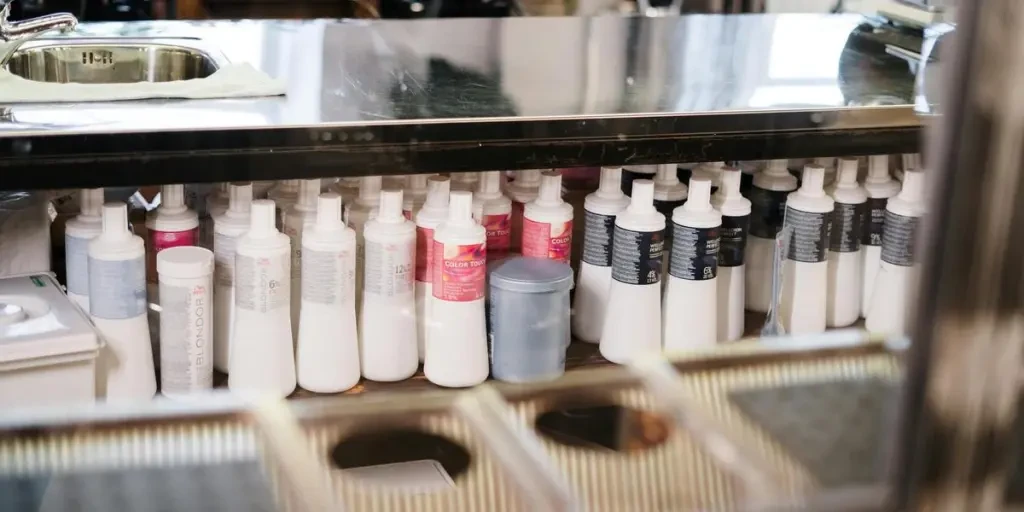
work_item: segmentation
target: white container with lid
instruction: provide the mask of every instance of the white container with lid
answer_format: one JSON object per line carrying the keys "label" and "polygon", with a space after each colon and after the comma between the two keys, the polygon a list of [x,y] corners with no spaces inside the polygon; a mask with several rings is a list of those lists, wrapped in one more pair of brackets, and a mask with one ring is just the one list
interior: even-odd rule
{"label": "white container with lid", "polygon": [[108,203],[103,206],[103,232],[89,244],[90,316],[107,343],[98,360],[97,380],[97,396],[110,401],[139,401],[152,399],[157,389],[147,310],[145,271],[145,246],[143,240],[129,231],[126,203]]}
{"label": "white container with lid", "polygon": [[745,325],[745,251],[751,211],[751,202],[742,196],[740,190],[742,185],[743,173],[736,168],[728,167],[721,172],[721,187],[711,199],[712,206],[722,213],[722,223],[719,233],[718,272],[716,280],[718,284],[717,334],[719,341],[733,341],[742,337]]}
{"label": "white container with lid", "polygon": [[745,290],[746,309],[763,313],[767,312],[772,301],[773,259],[776,236],[782,228],[786,202],[789,193],[797,188],[797,180],[787,169],[788,160],[771,160],[765,170],[755,175],[752,187],[748,196],[752,208],[749,225],[749,235],[747,240]]}
{"label": "white container with lid", "polygon": [[416,335],[415,300],[413,280],[416,245],[416,229],[414,223],[404,218],[402,211],[402,190],[385,190],[380,192],[380,213],[365,225],[365,256],[363,302],[360,314],[360,354],[362,376],[370,380],[388,382],[405,380],[417,372],[419,360]]}
{"label": "white container with lid", "polygon": [[296,385],[294,347],[290,322],[290,242],[287,236],[277,230],[275,226],[276,209],[273,200],[256,200],[251,203],[250,229],[237,239],[235,262],[235,313],[231,344],[228,386],[231,391],[239,394],[284,398],[294,390]]}
{"label": "white container with lid", "polygon": [[427,182],[429,175],[425,174],[414,174],[406,177],[403,192],[403,215],[410,220],[414,220],[420,209],[426,200],[428,191]]}
{"label": "white container with lid", "polygon": [[533,169],[531,170],[519,170],[513,172],[513,180],[506,183],[505,188],[506,195],[512,200],[511,236],[511,243],[510,252],[516,253],[521,252],[521,246],[524,206],[537,198],[541,181],[541,170]]}
{"label": "white container with lid", "polygon": [[662,351],[661,282],[662,257],[664,242],[665,217],[653,207],[653,182],[649,180],[634,180],[630,205],[616,217],[613,239],[612,277],[607,308],[599,348],[602,355],[611,362],[624,364],[641,354]]}
{"label": "white container with lid", "polygon": [[863,227],[862,223],[867,193],[857,182],[858,162],[857,158],[844,158],[840,160],[837,179],[829,192],[836,203],[831,219],[830,236],[828,254],[828,290],[826,316],[826,322],[828,327],[844,327],[854,324],[860,316],[862,304],[861,296],[863,288],[863,260],[860,252]]}
{"label": "white container with lid", "polygon": [[291,248],[291,295],[290,308],[292,321],[293,339],[297,339],[301,302],[301,282],[302,238],[304,230],[315,222],[317,214],[317,199],[320,193],[321,184],[319,179],[299,180],[299,193],[298,200],[284,214],[282,231],[289,237]]}
{"label": "white container with lid", "polygon": [[[161,251],[171,247],[199,245],[199,221],[197,213],[187,208],[184,203],[184,185],[162,185],[160,194],[161,200],[159,207],[147,215],[146,223],[148,244],[147,249],[147,281],[155,285],[157,281],[156,264],[156,255]],[[159,303],[154,297],[150,297],[152,302]]]}
{"label": "white container with lid", "polygon": [[62,291],[50,274],[0,278],[0,409],[8,413],[15,408],[34,408],[89,403],[94,402],[96,397],[96,372],[97,358],[102,346],[101,338],[86,316]]}
{"label": "white container with lid", "polygon": [[473,192],[477,187],[479,179],[479,173],[475,172],[450,172],[451,188],[452,191],[464,191]]}
{"label": "white container with lid", "polygon": [[423,361],[427,331],[430,315],[430,302],[429,298],[432,294],[433,278],[433,243],[434,231],[448,218],[450,190],[450,179],[442,176],[431,176],[428,181],[428,193],[426,201],[415,217],[416,229],[415,289],[417,336],[419,359]]}
{"label": "white container with lid", "polygon": [[898,336],[907,334],[908,305],[913,295],[913,289],[918,267],[915,248],[916,235],[921,216],[925,213],[923,171],[904,171],[902,189],[896,197],[889,199],[886,210],[880,265],[877,275],[865,325],[868,331]]}
{"label": "white container with lid", "polygon": [[823,186],[825,168],[811,163],[804,168],[801,187],[788,195],[783,229],[791,229],[789,249],[785,263],[780,312],[780,319],[787,333],[796,335],[820,333],[825,331],[826,321],[828,278],[827,250],[829,242],[828,234],[830,218],[834,208],[834,200],[825,193]]}
{"label": "white container with lid", "polygon": [[573,219],[573,210],[571,205],[563,201],[561,193],[561,175],[555,171],[547,171],[542,174],[541,184],[537,198],[525,206],[521,247],[523,256],[551,259],[564,263],[570,263],[572,243]]}
{"label": "white container with lid", "polygon": [[102,229],[101,209],[104,201],[104,192],[102,188],[81,189],[80,213],[65,224],[65,252],[67,296],[89,313],[89,301],[88,248],[90,241],[101,233]]}
{"label": "white container with lid", "polygon": [[204,248],[183,246],[166,249],[157,256],[157,265],[161,298],[160,347],[160,391],[164,396],[178,398],[209,390],[213,387],[213,347],[212,330],[214,313],[212,280],[213,268],[213,253]]}
{"label": "white container with lid", "polygon": [[[273,187],[267,193],[267,198],[274,201],[276,210],[275,215],[275,222],[278,229],[283,229],[283,218],[285,213],[298,201],[299,189],[299,180],[295,179],[277,181]],[[257,197],[254,190],[254,198]]]}
{"label": "white container with lid", "polygon": [[430,299],[430,320],[425,348],[424,371],[426,378],[437,385],[448,387],[467,387],[482,383],[489,373],[485,315],[486,277],[486,230],[472,219],[472,194],[463,190],[450,193],[449,216],[434,232],[433,269],[433,285]]}
{"label": "white container with lid", "polygon": [[869,165],[868,174],[864,181],[864,187],[867,193],[866,210],[864,214],[864,222],[861,252],[863,260],[863,286],[861,300],[861,315],[866,317],[873,294],[873,290],[880,265],[886,207],[890,198],[895,196],[900,192],[901,184],[889,175],[889,159],[887,155],[873,155],[868,158]]}
{"label": "white container with lid", "polygon": [[481,177],[476,192],[473,196],[474,210],[480,210],[479,217],[480,224],[484,226],[487,234],[487,257],[489,261],[499,260],[507,256],[511,246],[511,229],[512,201],[501,192],[501,171],[492,171],[480,173]]}
{"label": "white container with lid", "polygon": [[586,196],[584,204],[584,236],[583,253],[579,268],[579,280],[575,294],[575,304],[572,317],[572,332],[578,339],[591,343],[596,343],[600,341],[611,282],[612,266],[612,248],[615,220],[616,216],[628,206],[630,199],[621,190],[621,169],[616,167],[603,167],[601,171],[600,181],[598,190]]}
{"label": "white container with lid", "polygon": [[723,215],[711,205],[710,198],[712,185],[709,178],[691,177],[689,199],[674,211],[672,218],[673,240],[672,260],[665,290],[663,324],[664,349],[669,352],[690,350],[712,346],[718,342],[718,287],[717,280],[719,249],[719,234]]}
{"label": "white container with lid", "polygon": [[345,226],[342,220],[341,196],[333,193],[320,195],[318,200],[317,221],[307,229],[302,240],[302,303],[296,350],[297,383],[305,389],[320,393],[334,393],[349,389],[359,382],[360,374],[359,345],[355,308],[355,231]]}
{"label": "white container with lid", "polygon": [[213,330],[214,368],[225,373],[229,371],[231,334],[234,326],[235,258],[237,239],[250,229],[250,208],[253,198],[252,183],[229,183],[229,208],[221,214],[214,217],[214,326]]}

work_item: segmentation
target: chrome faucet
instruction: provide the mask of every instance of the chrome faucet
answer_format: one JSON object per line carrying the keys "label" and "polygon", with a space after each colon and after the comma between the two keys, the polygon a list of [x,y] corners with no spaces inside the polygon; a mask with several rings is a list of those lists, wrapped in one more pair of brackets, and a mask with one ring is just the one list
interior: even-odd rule
{"label": "chrome faucet", "polygon": [[63,32],[70,32],[76,28],[78,21],[76,17],[69,13],[56,13],[20,21],[9,21],[10,10],[13,0],[0,0],[0,41],[7,42],[26,40],[36,37],[41,34],[53,30],[59,30]]}

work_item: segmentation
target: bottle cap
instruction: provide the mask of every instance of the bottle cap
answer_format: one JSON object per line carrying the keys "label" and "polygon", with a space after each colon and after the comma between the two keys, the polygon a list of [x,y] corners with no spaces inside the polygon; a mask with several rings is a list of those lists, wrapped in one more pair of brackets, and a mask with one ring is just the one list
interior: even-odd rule
{"label": "bottle cap", "polygon": [[156,256],[157,273],[159,277],[185,278],[201,278],[210,276],[213,271],[213,253],[207,249],[195,246],[178,246],[161,250]]}
{"label": "bottle cap", "polygon": [[898,195],[900,200],[910,203],[918,203],[922,201],[923,195],[924,173],[919,170],[905,171],[901,189]]}
{"label": "bottle cap", "polygon": [[403,214],[403,190],[382,190],[380,193],[379,211],[377,217],[377,221],[383,223],[400,223],[406,220]]}
{"label": "bottle cap", "polygon": [[904,171],[913,170],[920,170],[920,155],[916,153],[910,153],[908,154],[904,154],[901,156],[902,164],[902,168]]}
{"label": "bottle cap", "polygon": [[816,197],[825,196],[823,187],[825,170],[822,166],[816,164],[809,164],[804,167],[802,177],[802,181],[799,193],[805,196]]}
{"label": "bottle cap", "polygon": [[674,187],[680,185],[680,184],[677,174],[676,166],[674,164],[658,165],[654,180],[654,182],[656,187]]}
{"label": "bottle cap", "polygon": [[740,191],[742,179],[742,171],[734,167],[727,167],[723,169],[720,180],[721,183],[717,193],[724,202],[736,197],[741,197]]}
{"label": "bottle cap", "polygon": [[501,171],[480,172],[481,177],[477,189],[477,199],[481,201],[491,199],[496,199],[502,197],[501,188]]}
{"label": "bottle cap", "polygon": [[128,227],[127,212],[127,205],[122,202],[110,202],[104,204],[102,208],[102,231],[101,236],[106,239],[116,240],[129,238],[133,236]]}
{"label": "bottle cap", "polygon": [[429,176],[425,174],[414,174],[406,177],[406,187],[408,190],[413,192],[418,191],[426,191]]}
{"label": "bottle cap", "polygon": [[842,158],[839,162],[838,175],[836,181],[836,188],[857,188],[857,183],[858,167],[859,163],[856,158]]}
{"label": "bottle cap", "polygon": [[545,171],[542,175],[538,196],[535,202],[539,205],[556,206],[562,203],[561,192],[561,174],[555,171]]}
{"label": "bottle cap", "polygon": [[826,169],[835,167],[835,157],[818,157],[814,159],[814,163]]}
{"label": "bottle cap", "polygon": [[788,167],[788,160],[784,159],[776,159],[774,160],[770,160],[768,166],[763,173],[774,176],[789,176]]}
{"label": "bottle cap", "polygon": [[104,200],[104,188],[95,188],[93,189],[82,189],[80,193],[80,212],[79,217],[95,219],[100,219]]}
{"label": "bottle cap", "polygon": [[474,222],[472,216],[472,193],[465,191],[451,191],[450,196],[449,211],[447,223],[455,225],[463,225]]}
{"label": "bottle cap", "polygon": [[229,207],[226,214],[236,217],[243,217],[249,215],[253,195],[251,182],[242,182],[240,183],[232,183],[228,185],[229,197]]}
{"label": "bottle cap", "polygon": [[308,180],[300,180],[299,187],[298,200],[295,205],[295,208],[300,211],[306,211],[310,212],[315,211],[317,204],[317,199],[320,193],[321,179],[310,179]]}
{"label": "bottle cap", "polygon": [[335,193],[324,193],[319,196],[317,200],[317,218],[315,228],[320,231],[339,230],[343,228],[344,224],[342,220],[342,201],[341,196]]}
{"label": "bottle cap", "polygon": [[186,210],[184,203],[184,186],[181,184],[176,184],[172,185],[163,185],[161,188],[161,203],[159,207],[163,212],[170,213],[179,213]]}
{"label": "bottle cap", "polygon": [[276,224],[276,219],[275,204],[273,200],[256,200],[251,202],[251,211],[249,236],[264,237],[277,233]]}
{"label": "bottle cap", "polygon": [[448,207],[450,188],[450,182],[449,178],[441,176],[431,176],[427,182],[427,197],[423,208],[440,209],[447,209]]}
{"label": "bottle cap", "polygon": [[451,172],[450,177],[451,181],[462,183],[476,183],[478,180],[478,173],[474,172]]}
{"label": "bottle cap", "polygon": [[599,187],[597,191],[597,196],[605,198],[618,198],[624,195],[621,189],[621,175],[622,171],[620,167],[602,167],[601,170]]}
{"label": "bottle cap", "polygon": [[684,211],[697,212],[705,212],[713,209],[710,202],[712,183],[710,179],[706,178],[691,178],[689,184],[689,192],[687,200],[682,206]]}
{"label": "bottle cap", "polygon": [[654,181],[646,179],[633,180],[631,200],[627,210],[629,213],[644,214],[658,211],[653,207],[654,195]]}
{"label": "bottle cap", "polygon": [[869,157],[868,175],[864,181],[868,183],[883,183],[892,180],[889,174],[888,155],[873,155]]}
{"label": "bottle cap", "polygon": [[382,185],[382,176],[367,176],[360,179],[359,194],[357,200],[358,203],[365,205],[375,205],[379,199]]}
{"label": "bottle cap", "polygon": [[540,186],[542,173],[539,169],[532,169],[528,170],[523,170],[515,171],[514,178],[515,176],[514,182],[517,187],[528,188],[536,188]]}

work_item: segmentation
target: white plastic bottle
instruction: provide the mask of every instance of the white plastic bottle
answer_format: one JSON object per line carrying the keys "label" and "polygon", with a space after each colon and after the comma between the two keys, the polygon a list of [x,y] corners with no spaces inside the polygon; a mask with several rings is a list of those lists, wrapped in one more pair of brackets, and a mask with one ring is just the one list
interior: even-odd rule
{"label": "white plastic bottle", "polygon": [[721,186],[711,200],[712,205],[722,214],[722,223],[719,233],[720,241],[718,257],[718,273],[716,278],[718,287],[717,334],[719,341],[733,341],[742,337],[745,326],[745,253],[751,208],[751,201],[741,196],[742,172],[736,168],[726,167],[721,174]]}
{"label": "white plastic bottle", "polygon": [[507,256],[511,245],[511,227],[512,201],[501,192],[501,171],[496,171],[482,172],[477,190],[473,197],[474,209],[480,209],[480,222],[486,230],[487,242],[487,257],[489,261],[499,260]]}
{"label": "white plastic bottle", "polygon": [[599,348],[602,356],[614,363],[624,364],[635,356],[650,352],[660,352],[662,347],[661,294],[660,276],[666,218],[653,207],[653,182],[649,180],[635,180],[633,184],[631,201],[628,207],[617,215],[613,237],[612,279]]}
{"label": "white plastic bottle", "polygon": [[213,249],[214,229],[214,223],[213,218],[223,213],[228,207],[229,200],[228,183],[224,182],[217,184],[211,192],[205,197],[205,208],[199,213],[199,246],[212,250]]}
{"label": "white plastic bottle", "polygon": [[424,174],[414,174],[406,177],[403,193],[403,215],[410,220],[414,220],[416,215],[426,200],[428,190],[427,185],[428,175]]}
{"label": "white plastic bottle", "polygon": [[229,187],[229,206],[227,210],[214,218],[214,326],[213,330],[214,352],[213,356],[215,369],[225,373],[229,371],[231,338],[234,325],[235,295],[235,256],[237,239],[250,229],[250,209],[253,198],[252,183],[231,183]]}
{"label": "white plastic bottle", "polygon": [[521,249],[523,221],[523,214],[526,206],[537,198],[541,180],[541,171],[535,169],[514,171],[513,180],[505,185],[506,195],[512,200],[511,245],[510,252],[521,253]]}
{"label": "white plastic bottle", "polygon": [[433,176],[429,178],[427,186],[428,190],[427,199],[415,218],[416,230],[415,291],[418,354],[421,362],[425,354],[425,344],[430,316],[429,308],[433,282],[433,243],[434,231],[448,218],[450,186],[450,179],[442,176]]}
{"label": "white plastic bottle", "polygon": [[67,295],[87,313],[89,312],[89,287],[88,254],[90,241],[102,232],[102,220],[101,213],[104,200],[104,192],[102,188],[82,189],[80,193],[80,213],[65,224],[65,252]]}
{"label": "white plastic bottle", "polygon": [[160,346],[160,393],[168,397],[181,398],[211,389],[213,385],[213,373],[212,318],[214,314],[212,277],[214,264],[212,252],[205,248],[184,246],[166,249],[157,256],[157,264],[161,299]]}
{"label": "white plastic bottle", "polygon": [[332,393],[344,391],[356,385],[360,378],[359,344],[355,308],[355,232],[342,223],[341,197],[333,192],[319,196],[316,222],[307,228],[302,238],[302,304],[296,350],[296,370],[298,383],[302,388],[319,393]]}
{"label": "white plastic bottle", "polygon": [[416,247],[416,228],[414,223],[404,218],[402,211],[402,190],[385,190],[380,193],[380,213],[365,225],[365,270],[362,308],[360,312],[360,351],[362,376],[370,380],[385,382],[399,381],[410,377],[417,371],[419,360],[417,345],[415,296],[413,283]]}
{"label": "white plastic bottle", "polygon": [[[666,217],[666,222],[672,219],[674,210],[683,204],[687,197],[687,186],[679,181],[676,164],[656,165],[657,169],[654,179],[654,208]],[[667,275],[671,256],[672,238],[672,229],[666,229],[666,241],[662,260],[663,264],[662,275]],[[667,279],[662,279],[663,286],[667,283]]]}
{"label": "white plastic bottle", "polygon": [[94,324],[106,341],[97,363],[97,397],[104,397],[109,401],[143,401],[152,398],[157,389],[147,311],[145,272],[145,244],[141,238],[132,234],[128,229],[127,206],[123,203],[106,203],[102,211],[102,233],[90,242],[88,251],[90,315]]}
{"label": "white plastic bottle", "polygon": [[923,195],[924,175],[922,171],[907,170],[903,175],[902,189],[896,197],[889,199],[886,209],[880,265],[874,287],[874,294],[870,303],[865,325],[869,331],[893,335],[905,335],[907,330],[908,303],[912,296],[917,267],[915,250],[916,234],[920,217],[926,212]]}
{"label": "white plastic bottle", "polygon": [[570,263],[572,242],[573,210],[571,205],[561,199],[561,175],[553,170],[542,173],[541,184],[537,198],[525,207],[523,221],[523,229],[521,246],[523,256],[551,259],[565,263]]}
{"label": "white plastic bottle", "polygon": [[787,169],[788,160],[771,160],[766,169],[754,177],[754,182],[748,197],[751,202],[750,230],[747,242],[746,269],[746,309],[763,313],[767,312],[772,301],[773,257],[776,236],[782,227],[788,194],[797,188],[797,179]]}
{"label": "white plastic bottle", "polygon": [[382,182],[382,176],[368,176],[360,178],[359,196],[345,208],[345,218],[347,225],[355,231],[357,237],[356,282],[357,314],[361,305],[364,273],[364,245],[363,230],[366,223],[376,216],[379,207]]}
{"label": "white plastic bottle", "polygon": [[299,180],[299,192],[298,199],[284,214],[282,231],[289,237],[291,248],[291,296],[290,305],[293,339],[297,339],[299,319],[302,302],[301,285],[302,239],[305,228],[315,223],[317,215],[317,199],[320,193],[321,184],[319,179]]}
{"label": "white plastic bottle", "polygon": [[283,398],[294,391],[296,384],[295,363],[290,314],[290,267],[291,255],[289,238],[275,228],[276,210],[273,200],[256,200],[251,203],[250,229],[237,239],[235,265],[235,315],[231,343],[228,385],[232,392]]}
{"label": "white plastic bottle", "polygon": [[475,172],[453,172],[449,174],[451,182],[450,187],[452,191],[467,191],[471,192],[476,190],[479,179],[479,173]]}
{"label": "white plastic bottle", "polygon": [[584,206],[584,236],[583,253],[579,269],[579,278],[576,288],[572,318],[572,332],[575,337],[585,342],[596,343],[600,341],[611,282],[613,234],[616,216],[628,206],[630,199],[621,190],[621,169],[614,167],[603,167],[601,171],[600,181],[598,190],[586,196]]}
{"label": "white plastic bottle", "polygon": [[267,191],[267,198],[274,201],[276,210],[275,216],[277,228],[282,230],[284,214],[298,201],[299,187],[299,180],[295,179],[277,181],[273,187]]}
{"label": "white plastic bottle", "polygon": [[787,199],[785,218],[783,229],[791,229],[789,248],[785,265],[780,310],[782,323],[788,334],[810,334],[824,332],[826,325],[828,278],[827,248],[829,241],[828,232],[831,213],[834,209],[834,200],[823,190],[824,168],[811,163],[804,168],[801,186],[797,191],[790,193]]}
{"label": "white plastic bottle", "polygon": [[199,221],[197,213],[187,208],[184,203],[184,187],[180,184],[175,185],[165,185],[161,187],[161,202],[158,208],[147,216],[146,223],[148,244],[147,251],[147,280],[150,284],[150,300],[157,303],[157,288],[156,255],[166,248],[182,246],[194,246],[199,244]]}
{"label": "white plastic bottle", "polygon": [[864,209],[867,198],[866,190],[857,183],[858,161],[854,158],[844,158],[839,161],[838,175],[831,192],[836,206],[831,218],[830,237],[828,255],[828,291],[826,321],[828,327],[843,327],[851,325],[860,317],[862,304],[861,296],[863,287],[863,261],[860,250]]}
{"label": "white plastic bottle", "polygon": [[717,280],[720,233],[723,215],[710,204],[711,182],[708,177],[691,177],[689,199],[681,206],[676,208],[672,217],[673,243],[672,258],[664,298],[664,314],[662,320],[664,347],[666,351],[680,351],[713,346],[718,342],[718,285]]}
{"label": "white plastic bottle", "polygon": [[867,195],[867,200],[865,210],[861,252],[863,260],[863,286],[861,300],[861,315],[866,317],[873,294],[874,286],[880,263],[886,206],[890,198],[896,196],[900,190],[900,184],[889,175],[889,160],[887,155],[874,155],[869,157],[869,165],[868,174],[864,181],[864,185]]}
{"label": "white plastic bottle", "polygon": [[489,361],[485,319],[486,241],[486,230],[472,219],[472,193],[463,191],[455,191],[450,194],[449,217],[434,231],[433,272],[433,284],[430,302],[431,319],[428,330],[424,368],[425,378],[438,385],[448,387],[467,387],[482,383],[489,375]]}

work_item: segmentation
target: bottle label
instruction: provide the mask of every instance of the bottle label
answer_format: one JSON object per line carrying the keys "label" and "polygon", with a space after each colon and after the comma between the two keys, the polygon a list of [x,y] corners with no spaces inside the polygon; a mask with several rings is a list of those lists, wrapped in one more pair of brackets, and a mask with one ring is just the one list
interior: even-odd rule
{"label": "bottle label", "polygon": [[161,302],[160,359],[161,390],[166,393],[182,393],[211,388],[213,383],[212,348],[210,341],[212,323],[210,301],[212,295],[207,287],[202,285],[188,286],[169,286],[165,283],[161,287],[160,298]]}
{"label": "bottle label", "polygon": [[413,284],[416,244],[411,241],[407,243],[383,243],[370,240],[365,240],[364,282],[364,292],[385,297],[392,297],[402,295],[413,292]]}
{"label": "bottle label", "polygon": [[861,241],[862,245],[877,246],[882,245],[884,223],[888,198],[869,198],[865,204],[864,223]]}
{"label": "bottle label", "polygon": [[919,218],[899,215],[886,210],[884,224],[884,230],[881,248],[881,259],[887,263],[899,266],[912,266],[915,262],[914,241]]}
{"label": "bottle label", "polygon": [[525,217],[523,222],[522,255],[529,257],[546,258],[565,263],[569,263],[571,253],[573,220],[560,223],[553,223],[537,222]]}
{"label": "bottle label", "polygon": [[434,229],[417,226],[416,231],[415,280],[424,283],[432,283],[432,277],[433,263],[432,259],[434,247],[433,239]]}
{"label": "bottle label", "polygon": [[199,232],[198,227],[193,229],[184,231],[163,231],[149,230],[147,239],[149,242],[146,255],[146,266],[147,278],[150,282],[157,283],[156,255],[161,251],[168,248],[182,246],[196,246],[199,240]]}
{"label": "bottle label", "polygon": [[92,239],[65,235],[65,241],[66,277],[68,293],[85,296],[89,295],[88,260],[88,246]]}
{"label": "bottle label", "polygon": [[584,223],[584,243],[582,260],[589,264],[602,267],[608,267],[612,265],[612,244],[614,231],[615,215],[604,215],[585,210]]}
{"label": "bottle label", "polygon": [[673,222],[672,229],[674,233],[669,266],[669,274],[676,278],[687,280],[709,280],[717,277],[718,261],[720,246],[720,227],[698,228],[683,225]]}
{"label": "bottle label", "polygon": [[145,279],[145,260],[141,257],[127,260],[105,260],[92,258],[88,258],[89,280],[90,314],[95,317],[105,319],[123,319],[134,318],[146,313],[147,301]]}
{"label": "bottle label", "polygon": [[826,261],[826,249],[829,238],[830,212],[823,213],[807,212],[790,208],[786,209],[785,225],[792,229],[787,258],[794,261],[814,263]]}
{"label": "bottle label", "polygon": [[283,308],[290,308],[290,253],[265,257],[253,257],[240,254],[236,254],[235,265],[235,304],[236,308],[262,313],[270,312]]}
{"label": "bottle label", "polygon": [[865,209],[863,204],[853,204],[836,202],[831,218],[829,251],[836,252],[855,252],[859,250],[862,236],[863,221]]}
{"label": "bottle label", "polygon": [[354,303],[355,283],[355,261],[354,254],[350,251],[327,251],[313,250],[307,248],[303,255],[303,261],[301,285],[301,297],[303,301],[327,305],[345,304]]}
{"label": "bottle label", "polygon": [[434,240],[434,247],[433,296],[440,300],[452,302],[468,302],[482,299],[485,293],[487,244],[471,244],[465,245],[447,244]]}
{"label": "bottle label", "polygon": [[220,233],[216,233],[214,237],[214,280],[215,284],[225,286],[233,286],[235,281],[234,275],[235,271],[235,254],[237,242],[237,237]]}
{"label": "bottle label", "polygon": [[774,239],[781,229],[786,209],[786,203],[789,191],[778,191],[766,190],[755,186],[750,189],[749,198],[751,202],[750,226],[749,235],[761,238]]}
{"label": "bottle label", "polygon": [[500,214],[484,215],[482,224],[486,231],[487,249],[487,258],[491,260],[503,258],[510,251],[511,229],[511,213],[506,214]]}
{"label": "bottle label", "polygon": [[654,284],[660,282],[664,244],[664,231],[646,232],[634,231],[615,226],[613,235],[612,276],[615,280],[629,284]]}
{"label": "bottle label", "polygon": [[718,265],[722,267],[736,267],[744,264],[745,258],[745,249],[750,216],[722,216],[722,223],[719,233],[720,240],[719,247]]}

